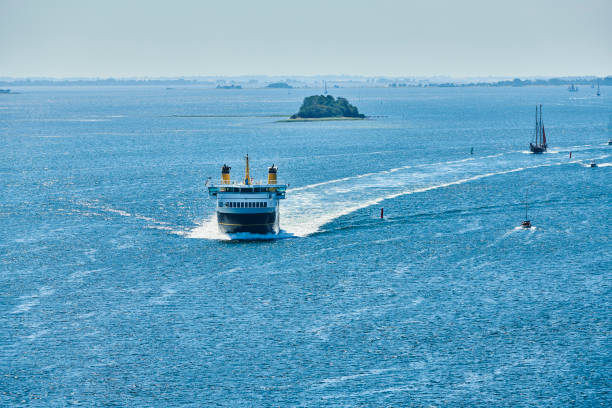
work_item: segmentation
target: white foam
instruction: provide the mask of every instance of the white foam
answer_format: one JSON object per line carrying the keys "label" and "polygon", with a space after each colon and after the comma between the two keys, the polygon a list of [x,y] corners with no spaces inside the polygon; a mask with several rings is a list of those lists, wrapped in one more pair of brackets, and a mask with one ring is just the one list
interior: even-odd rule
{"label": "white foam", "polygon": [[214,240],[230,240],[231,238],[227,235],[220,232],[218,226],[215,214],[212,217],[204,221],[199,225],[184,235],[188,238],[209,239]]}
{"label": "white foam", "polygon": [[[149,222],[153,224],[146,227],[156,229],[173,231],[175,228],[169,227],[169,223],[163,221],[159,221],[153,218],[149,217],[136,213],[131,213],[127,211],[110,207],[111,206],[102,206],[98,204],[99,200],[93,200],[93,202],[77,202],[76,204],[92,209],[104,212],[118,215],[124,217],[130,217],[141,220]],[[98,213],[91,212],[89,213],[83,213],[83,215],[102,215]]]}
{"label": "white foam", "polygon": [[[519,172],[540,167],[564,165],[570,163],[581,163],[582,160],[569,161],[558,155],[545,156],[534,165],[532,159],[517,157],[523,151],[509,151],[486,156],[474,157],[444,162],[402,166],[375,172],[371,172],[324,181],[290,189],[287,200],[281,201],[281,233],[264,235],[244,233],[227,235],[219,231],[215,215],[210,216],[194,228],[187,231],[160,226],[155,228],[167,230],[174,234],[197,239],[228,240],[236,239],[251,240],[265,240],[307,236],[321,231],[321,227],[338,218],[368,207],[377,205],[384,201],[411,194],[424,193],[429,191],[463,184],[490,177]],[[135,216],[150,222],[163,225],[165,224],[146,217]],[[113,209],[119,215],[132,216],[128,213]],[[487,160],[506,155],[512,157],[496,160]],[[461,232],[468,232],[477,229],[474,225]],[[587,149],[589,145],[571,147]],[[602,155],[599,160],[610,155]],[[522,161],[525,166],[517,166]]]}
{"label": "white foam", "polygon": [[344,398],[355,398],[353,397],[372,395],[383,393],[395,393],[411,391],[415,391],[415,385],[407,385],[403,386],[388,387],[380,389],[373,389],[351,393],[340,393],[329,395],[325,395],[320,398],[325,400],[329,399]]}
{"label": "white foam", "polygon": [[[193,238],[198,238],[224,240],[235,239],[268,239],[294,237],[304,237],[320,231],[322,226],[338,218],[362,209],[380,204],[384,201],[411,194],[424,193],[429,191],[463,184],[494,176],[520,172],[541,167],[560,165],[579,162],[550,157],[537,164],[506,168],[517,162],[516,156],[509,160],[478,160],[471,158],[440,163],[414,166],[403,166],[377,172],[373,172],[316,183],[290,190],[286,201],[281,201],[281,225],[283,229],[282,234],[265,236],[250,234],[230,236],[220,233],[214,215],[184,235]],[[510,153],[501,153],[485,157],[492,158]],[[521,159],[528,165],[534,162],[530,159]],[[487,167],[495,170],[482,173]]]}
{"label": "white foam", "polygon": [[388,369],[372,369],[362,373],[355,374],[336,377],[331,378],[323,379],[319,385],[313,388],[323,388],[355,379],[379,374],[391,371],[395,371],[398,369],[390,368]]}
{"label": "white foam", "polygon": [[16,307],[16,308],[10,313],[15,314],[23,313],[28,311],[33,307],[39,304],[40,303],[38,299],[34,299],[29,301],[23,302]]}
{"label": "white foam", "polygon": [[225,234],[220,231],[219,230],[215,214],[190,231],[184,232],[181,234],[188,238],[201,239],[206,239],[227,241],[232,240],[266,240],[291,238],[295,237],[295,235],[282,229],[278,234],[264,234],[242,233]]}
{"label": "white foam", "polygon": [[103,207],[102,210],[120,215],[126,217],[130,217],[133,215],[128,212],[121,210],[115,209],[108,207]]}
{"label": "white foam", "polygon": [[[419,188],[412,188],[393,193],[346,205],[347,203],[340,201],[335,203],[335,208],[329,208],[332,206],[313,205],[312,202],[306,205],[292,206],[284,210],[284,220],[283,224],[285,229],[297,236],[306,236],[319,231],[320,227],[340,217],[368,207],[376,205],[386,200],[397,198],[406,195],[425,192],[436,189],[443,188],[466,183],[488,177],[522,171],[526,169],[539,167],[547,165],[537,165],[539,166],[521,167],[502,171],[486,173],[453,181],[428,186]],[[299,215],[304,213],[300,208],[308,208],[311,210],[305,215]],[[302,197],[296,197],[295,202],[301,202]]]}
{"label": "white foam", "polygon": [[69,279],[70,281],[74,281],[85,277],[93,273],[102,271],[106,270],[103,268],[101,269],[96,269],[88,270],[76,271],[69,275]]}
{"label": "white foam", "polygon": [[[362,174],[354,176],[349,176],[308,185],[299,187],[293,188],[288,191],[290,193],[319,187],[325,185],[337,183],[354,179],[358,179],[370,176],[393,173],[404,169],[443,165],[450,164],[462,163],[475,160],[477,158],[467,158],[463,159],[443,162],[430,163],[417,165],[408,165],[381,171]],[[504,154],[503,153],[493,155],[480,157],[481,158],[489,158],[498,157]]]}
{"label": "white foam", "polygon": [[75,119],[66,119],[63,121],[68,122],[80,122],[84,123],[91,122],[106,122],[110,120],[106,119],[100,119],[82,118],[79,118]]}
{"label": "white foam", "polygon": [[168,303],[168,299],[174,295],[175,295],[177,291],[173,288],[170,286],[164,286],[163,288],[162,286],[162,291],[161,295],[150,300],[150,304],[160,305],[164,305]]}
{"label": "white foam", "polygon": [[49,330],[47,329],[43,329],[36,332],[26,336],[23,336],[24,339],[31,342],[42,336],[43,336],[49,332]]}
{"label": "white foam", "polygon": [[10,314],[17,314],[26,312],[30,310],[31,308],[40,304],[40,298],[53,295],[56,291],[54,289],[44,286],[43,286],[38,289],[38,292],[31,295],[20,296],[19,299],[26,300],[18,305],[16,307]]}

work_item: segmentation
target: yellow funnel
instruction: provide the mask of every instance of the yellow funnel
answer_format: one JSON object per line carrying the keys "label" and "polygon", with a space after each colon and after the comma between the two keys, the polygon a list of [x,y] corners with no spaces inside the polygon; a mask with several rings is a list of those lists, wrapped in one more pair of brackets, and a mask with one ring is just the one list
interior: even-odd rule
{"label": "yellow funnel", "polygon": [[277,184],[277,169],[273,164],[272,166],[268,168],[268,184]]}
{"label": "yellow funnel", "polygon": [[222,180],[223,184],[230,184],[230,171],[231,167],[230,167],[225,164],[224,164],[222,168]]}

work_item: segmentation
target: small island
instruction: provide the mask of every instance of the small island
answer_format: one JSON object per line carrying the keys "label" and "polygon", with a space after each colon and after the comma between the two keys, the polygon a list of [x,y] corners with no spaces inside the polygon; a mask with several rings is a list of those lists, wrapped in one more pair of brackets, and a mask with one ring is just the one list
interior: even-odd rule
{"label": "small island", "polygon": [[350,104],[346,98],[338,97],[337,99],[330,95],[313,95],[304,99],[303,103],[298,112],[290,117],[289,121],[333,120],[355,120],[364,119],[365,115],[361,114],[356,107]]}
{"label": "small island", "polygon": [[284,82],[274,82],[276,83],[271,83],[267,85],[267,88],[283,88],[288,89],[293,88],[292,86]]}
{"label": "small island", "polygon": [[241,85],[237,85],[231,84],[233,85],[217,85],[216,89],[242,89],[242,87]]}

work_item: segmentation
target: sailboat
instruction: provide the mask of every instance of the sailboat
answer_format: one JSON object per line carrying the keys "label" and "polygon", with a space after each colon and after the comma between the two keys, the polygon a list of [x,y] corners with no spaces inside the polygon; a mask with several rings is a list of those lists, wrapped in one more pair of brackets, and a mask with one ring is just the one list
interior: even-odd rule
{"label": "sailboat", "polygon": [[597,90],[596,95],[599,96],[601,95],[600,92],[599,80],[597,83]]}
{"label": "sailboat", "polygon": [[521,227],[527,229],[531,228],[531,223],[529,219],[528,218],[528,206],[527,197],[527,193],[526,191],[525,198],[525,218],[521,223]]}
{"label": "sailboat", "polygon": [[578,92],[578,87],[576,86],[572,83],[568,88],[568,91],[571,92]]}
{"label": "sailboat", "polygon": [[541,154],[547,150],[547,141],[544,127],[542,119],[542,106],[540,103],[539,112],[539,119],[538,116],[538,108],[536,105],[536,125],[535,129],[534,142],[530,143],[530,151],[535,154]]}
{"label": "sailboat", "polygon": [[324,81],[324,94],[327,94],[328,92],[327,88],[326,81]]}
{"label": "sailboat", "polygon": [[[608,132],[611,133],[612,133],[612,115],[610,115],[609,119],[608,128]],[[608,141],[608,145],[612,145],[612,139],[611,137]]]}

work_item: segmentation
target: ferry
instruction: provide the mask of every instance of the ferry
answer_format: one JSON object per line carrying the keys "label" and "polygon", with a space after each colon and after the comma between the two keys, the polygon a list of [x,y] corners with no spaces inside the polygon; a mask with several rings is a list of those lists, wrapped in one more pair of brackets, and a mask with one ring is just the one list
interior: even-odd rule
{"label": "ferry", "polygon": [[244,179],[237,182],[231,180],[230,173],[231,167],[224,164],[221,171],[222,179],[217,183],[207,182],[209,197],[216,197],[216,211],[218,227],[221,232],[226,234],[246,232],[256,234],[278,234],[280,230],[279,221],[279,203],[281,199],[285,199],[287,184],[277,183],[277,167],[273,165],[268,168],[267,182],[254,182],[250,175],[249,158],[247,153]]}

